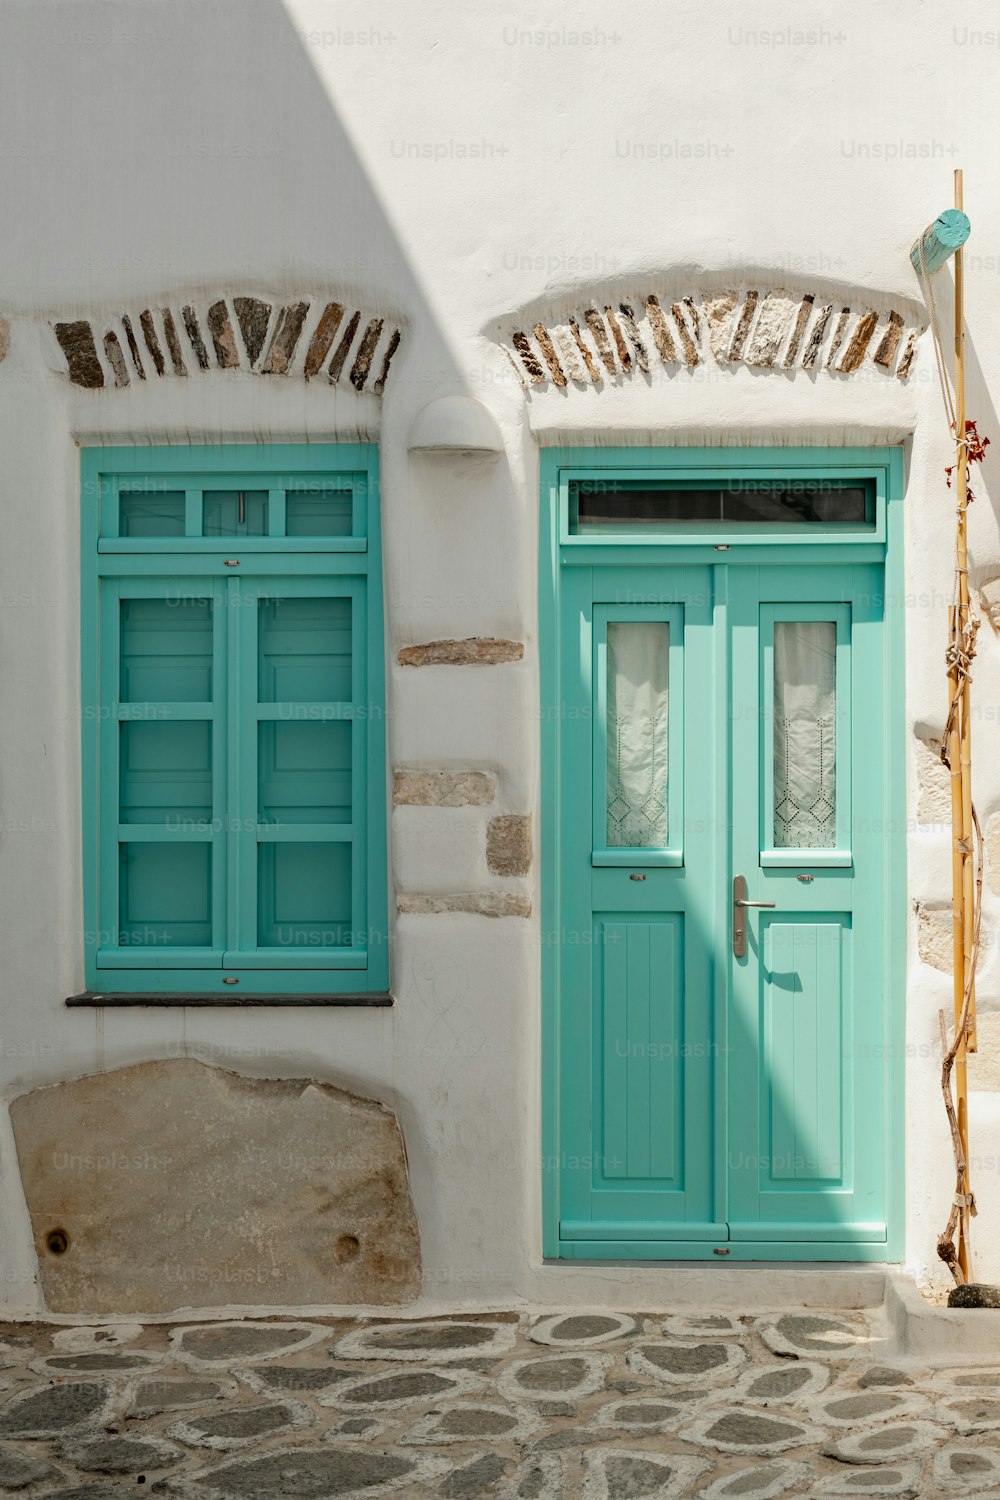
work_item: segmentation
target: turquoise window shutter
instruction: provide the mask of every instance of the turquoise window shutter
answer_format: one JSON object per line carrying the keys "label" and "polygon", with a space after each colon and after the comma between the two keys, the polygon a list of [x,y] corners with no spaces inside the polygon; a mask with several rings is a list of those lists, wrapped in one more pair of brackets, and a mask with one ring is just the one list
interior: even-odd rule
{"label": "turquoise window shutter", "polygon": [[388,987],[386,831],[385,699],[377,454],[362,445],[241,445],[228,448],[88,449],[82,459],[82,666],[86,973],[91,990],[211,995],[382,992]]}

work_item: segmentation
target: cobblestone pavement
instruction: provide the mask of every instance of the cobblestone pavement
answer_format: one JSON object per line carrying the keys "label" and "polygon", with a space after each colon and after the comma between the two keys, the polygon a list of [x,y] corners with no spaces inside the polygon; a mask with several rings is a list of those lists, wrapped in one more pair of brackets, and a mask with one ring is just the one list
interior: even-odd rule
{"label": "cobblestone pavement", "polygon": [[571,1312],[547,1316],[483,1315],[406,1322],[290,1319],[162,1326],[63,1327],[9,1324],[0,1328],[0,1494],[101,1500],[129,1491],[194,1500],[401,1496],[517,1500],[588,1500],[851,1495],[1000,1496],[1000,1339],[995,1367],[931,1370],[886,1360],[880,1336],[861,1314],[811,1312],[740,1318],[722,1314],[653,1316]]}

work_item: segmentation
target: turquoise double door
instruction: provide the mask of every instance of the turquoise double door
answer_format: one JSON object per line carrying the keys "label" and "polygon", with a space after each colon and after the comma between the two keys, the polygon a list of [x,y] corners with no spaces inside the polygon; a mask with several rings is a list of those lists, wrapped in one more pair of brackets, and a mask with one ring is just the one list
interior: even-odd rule
{"label": "turquoise double door", "polygon": [[884,597],[881,563],[757,566],[751,548],[732,547],[715,565],[567,567],[561,588],[560,977],[556,1025],[558,1152],[558,1255],[565,1258],[887,1260],[890,1159],[886,1075],[889,1033],[885,973],[886,794]]}

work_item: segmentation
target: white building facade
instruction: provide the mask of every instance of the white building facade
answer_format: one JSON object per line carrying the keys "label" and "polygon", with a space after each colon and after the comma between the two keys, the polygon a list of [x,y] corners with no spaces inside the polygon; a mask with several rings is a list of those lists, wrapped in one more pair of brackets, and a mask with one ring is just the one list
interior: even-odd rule
{"label": "white building facade", "polygon": [[[971,587],[982,622],[973,682],[975,795],[987,838],[977,1051],[969,1066],[977,1279],[1000,1280],[1000,984],[996,958],[1000,700],[997,365],[996,32],[930,8],[849,6],[748,24],[745,9],[600,5],[579,16],[462,4],[101,4],[81,0],[5,7],[0,399],[3,472],[0,926],[2,941],[0,1297],[10,1315],[170,1312],[189,1307],[479,1306],[669,1301],[678,1263],[899,1264],[944,1285],[935,1249],[954,1191],[951,1149],[941,1099],[939,1010],[951,1008],[950,794],[935,748],[944,721],[946,616],[954,587],[951,459],[925,300],[908,251],[965,171],[968,413],[995,443],[973,481]],[[645,830],[609,832],[614,792],[635,788],[635,757],[656,807]],[[790,775],[824,828],[778,834],[774,813]],[[831,724],[782,763],[771,725],[782,716]],[[761,902],[736,954],[732,881]],[[945,350],[950,350],[952,270],[933,281]],[[811,662],[789,666],[792,624]]]}

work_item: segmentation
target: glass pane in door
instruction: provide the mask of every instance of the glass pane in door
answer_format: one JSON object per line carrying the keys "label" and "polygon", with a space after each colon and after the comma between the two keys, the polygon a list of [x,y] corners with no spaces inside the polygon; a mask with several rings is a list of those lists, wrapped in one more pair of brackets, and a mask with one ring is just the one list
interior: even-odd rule
{"label": "glass pane in door", "polygon": [[775,621],[774,630],[774,848],[835,848],[836,844],[836,622],[828,621]]}
{"label": "glass pane in door", "polygon": [[667,794],[668,766],[667,725],[669,626],[665,621],[610,621],[607,630],[607,847],[666,848],[668,829]]}

